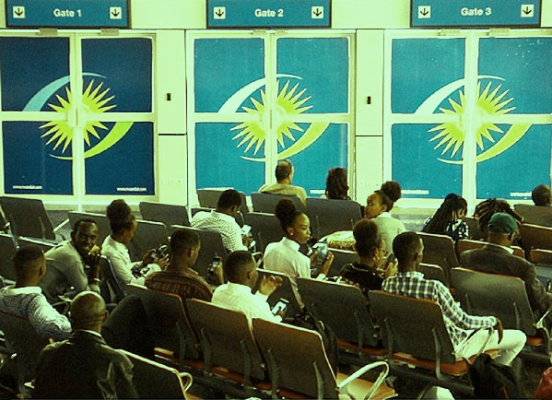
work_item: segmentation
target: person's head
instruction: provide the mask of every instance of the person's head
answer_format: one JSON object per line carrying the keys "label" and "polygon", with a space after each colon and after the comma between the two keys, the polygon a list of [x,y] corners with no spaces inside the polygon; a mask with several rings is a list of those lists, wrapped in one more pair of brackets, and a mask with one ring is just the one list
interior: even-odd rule
{"label": "person's head", "polygon": [[509,247],[516,239],[518,232],[518,224],[514,218],[510,214],[498,212],[492,215],[487,227],[488,242],[507,246]]}
{"label": "person's head", "polygon": [[496,213],[506,213],[510,215],[521,224],[523,222],[523,218],[513,210],[507,201],[493,198],[480,202],[476,207],[474,213],[474,217],[478,219],[479,227],[482,233],[487,233],[487,227],[492,216]]}
{"label": "person's head", "polygon": [[218,200],[216,211],[227,214],[233,216],[238,212],[242,202],[242,199],[239,192],[233,189],[228,189],[222,193]]}
{"label": "person's head", "polygon": [[223,264],[223,270],[229,282],[245,285],[253,288],[257,281],[258,275],[256,263],[251,253],[247,251],[243,251],[234,251],[227,256]]}
{"label": "person's head", "polygon": [[286,237],[300,244],[305,244],[311,239],[310,225],[310,221],[307,215],[297,209],[293,201],[289,199],[282,199],[277,204],[275,208],[275,214],[279,221]]}
{"label": "person's head", "polygon": [[29,245],[19,249],[13,257],[13,262],[16,278],[16,284],[18,287],[29,286],[36,286],[40,281],[46,272],[46,262],[44,254],[41,248],[36,245]]}
{"label": "person's head", "polygon": [[365,212],[365,217],[371,219],[376,217],[385,212],[391,211],[395,202],[401,198],[402,190],[400,184],[395,181],[388,181],[381,185],[381,189],[376,191],[368,197]]}
{"label": "person's head", "polygon": [[193,266],[197,260],[201,245],[199,237],[197,233],[189,230],[181,229],[176,229],[171,236],[170,243],[171,265],[175,265],[187,267]]}
{"label": "person's head", "polygon": [[326,189],[325,194],[328,199],[336,199],[340,200],[349,198],[348,193],[349,186],[348,185],[347,174],[347,170],[344,168],[333,168],[329,170],[326,181]]}
{"label": "person's head", "polygon": [[94,220],[88,219],[79,219],[75,224],[71,233],[71,238],[75,248],[81,256],[87,256],[96,244],[99,236],[99,229],[97,225]]}
{"label": "person's head", "polygon": [[102,324],[107,317],[107,312],[105,303],[103,299],[99,294],[89,291],[81,292],[71,301],[69,315],[73,330],[81,329],[95,331],[100,333]]}
{"label": "person's head", "polygon": [[544,184],[541,184],[534,188],[531,195],[533,201],[536,206],[551,206],[552,195],[550,187]]}
{"label": "person's head", "polygon": [[423,258],[423,250],[424,248],[423,243],[419,235],[415,232],[404,232],[395,237],[393,244],[393,252],[398,262],[398,271],[400,272],[415,271]]}
{"label": "person's head", "polygon": [[128,244],[134,236],[138,227],[138,225],[135,217],[132,213],[130,208],[123,199],[115,200],[106,208],[106,214],[110,222],[111,231],[114,238],[124,244]]}
{"label": "person's head", "polygon": [[385,248],[384,241],[378,232],[378,228],[375,222],[365,218],[363,218],[356,223],[353,228],[353,233],[355,240],[355,248],[359,256],[366,259],[375,259],[379,255],[383,256],[383,252]]}
{"label": "person's head", "polygon": [[291,184],[293,180],[294,173],[294,169],[292,163],[288,160],[282,160],[277,164],[275,171],[275,175],[278,183],[284,183]]}
{"label": "person's head", "polygon": [[424,229],[424,232],[439,234],[445,234],[448,223],[463,218],[467,212],[467,201],[462,197],[454,193],[450,193],[445,198],[442,204],[430,220]]}

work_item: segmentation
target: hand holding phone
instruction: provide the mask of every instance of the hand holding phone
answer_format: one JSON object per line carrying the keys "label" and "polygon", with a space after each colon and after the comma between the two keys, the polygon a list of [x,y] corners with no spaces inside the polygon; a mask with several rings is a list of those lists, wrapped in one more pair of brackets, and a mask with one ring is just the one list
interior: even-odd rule
{"label": "hand holding phone", "polygon": [[272,313],[276,316],[277,315],[281,316],[283,318],[286,312],[289,305],[289,301],[288,300],[284,298],[280,298],[280,300],[276,303],[272,309]]}

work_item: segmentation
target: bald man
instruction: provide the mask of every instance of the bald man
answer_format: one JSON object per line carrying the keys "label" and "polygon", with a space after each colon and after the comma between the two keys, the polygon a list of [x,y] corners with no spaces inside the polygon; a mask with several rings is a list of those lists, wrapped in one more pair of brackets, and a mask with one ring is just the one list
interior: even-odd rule
{"label": "bald man", "polygon": [[85,291],[77,295],[71,303],[70,316],[73,332],[68,340],[49,345],[41,352],[36,378],[34,398],[136,398],[137,394],[132,383],[132,363],[125,355],[107,345],[101,335],[101,326],[107,315],[106,307],[103,298],[92,291]]}

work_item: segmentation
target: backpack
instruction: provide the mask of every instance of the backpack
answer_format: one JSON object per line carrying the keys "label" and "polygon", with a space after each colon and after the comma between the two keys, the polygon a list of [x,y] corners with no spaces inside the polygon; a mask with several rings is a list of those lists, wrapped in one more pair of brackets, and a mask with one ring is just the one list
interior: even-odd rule
{"label": "backpack", "polygon": [[474,398],[479,399],[500,399],[525,398],[525,397],[512,368],[508,366],[496,363],[488,354],[482,354],[476,358],[469,371],[474,389]]}

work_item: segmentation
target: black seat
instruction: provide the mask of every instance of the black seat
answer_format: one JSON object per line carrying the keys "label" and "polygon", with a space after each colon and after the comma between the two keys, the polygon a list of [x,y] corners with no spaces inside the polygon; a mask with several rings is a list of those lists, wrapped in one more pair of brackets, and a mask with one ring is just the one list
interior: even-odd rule
{"label": "black seat", "polygon": [[[384,385],[383,381],[388,372],[388,367],[386,363],[381,361],[366,365],[350,376],[340,373],[334,373],[326,356],[321,336],[318,332],[279,323],[271,322],[259,319],[253,319],[253,331],[258,343],[267,363],[272,384],[272,398],[314,398],[318,399],[333,398],[338,398],[340,394],[348,394],[350,398],[357,399],[363,398],[384,399],[396,396],[394,390]],[[383,367],[382,371],[374,383],[357,378],[376,367]]]}
{"label": "black seat", "polygon": [[440,266],[426,263],[421,263],[418,267],[418,271],[423,273],[426,280],[427,279],[436,280],[441,282],[446,286],[448,286],[448,282],[445,274],[443,270]]}
{"label": "black seat", "polygon": [[347,250],[335,249],[331,248],[330,250],[334,255],[334,259],[330,268],[330,271],[328,272],[328,276],[335,276],[339,275],[341,270],[345,265],[354,263],[354,262],[358,261],[358,256],[356,252],[351,251]]}
{"label": "black seat", "polygon": [[41,248],[43,251],[45,253],[56,246],[55,245],[54,243],[37,239],[35,239],[24,237],[20,237],[16,239],[19,247],[24,247],[30,245],[35,245]]}
{"label": "black seat", "polygon": [[552,227],[552,207],[530,205],[526,204],[514,204],[514,210],[521,216],[522,216],[525,223],[550,227]]}
{"label": "black seat", "polygon": [[520,233],[523,245],[527,254],[529,254],[532,249],[543,249],[552,250],[552,228],[524,223],[520,225]]}
{"label": "black seat", "polygon": [[129,358],[133,365],[132,374],[133,372],[133,383],[139,397],[143,399],[187,399],[186,393],[192,384],[193,380],[192,375],[186,372],[180,372],[175,369],[162,364],[134,354],[128,351],[120,350]]}
{"label": "black seat", "polygon": [[102,278],[100,285],[101,294],[107,304],[113,303],[117,304],[124,298],[125,294],[125,287],[119,280],[114,272],[113,267],[109,259],[102,255],[100,263],[100,267]]}
{"label": "black seat", "polygon": [[141,261],[147,251],[158,248],[163,245],[168,245],[169,241],[166,227],[163,223],[150,221],[138,220],[138,227],[134,236],[128,246],[130,256],[132,261]]}
{"label": "black seat", "polygon": [[354,223],[362,218],[360,205],[356,202],[352,200],[338,200],[314,198],[307,198],[307,213],[309,217],[311,225],[311,230],[315,238],[321,238],[337,231],[352,230]]}
{"label": "black seat", "polygon": [[201,276],[207,276],[208,272],[209,266],[215,256],[224,258],[226,256],[227,252],[223,245],[222,238],[220,233],[190,227],[180,226],[173,226],[173,229],[183,229],[192,231],[197,233],[200,238],[201,246],[198,258],[195,264],[195,268]]}
{"label": "black seat", "polygon": [[420,232],[418,234],[421,238],[424,244],[423,263],[438,265],[442,268],[445,273],[447,282],[450,282],[450,269],[457,267],[459,266],[456,254],[454,242],[451,237],[444,235],[432,234]]}
{"label": "black seat", "polygon": [[14,236],[25,236],[56,241],[56,232],[59,228],[54,229],[50,219],[47,214],[42,200],[17,197],[0,196],[0,204],[5,216],[10,225],[10,229]]}
{"label": "black seat", "polygon": [[340,349],[354,353],[362,362],[366,361],[364,356],[382,356],[386,354],[386,350],[382,348],[381,344],[378,339],[378,334],[368,310],[369,305],[367,300],[359,289],[353,286],[306,278],[298,278],[297,282],[302,299],[308,311],[316,318],[332,329],[338,339],[338,345]]}
{"label": "black seat", "polygon": [[161,203],[147,202],[144,201],[139,203],[139,206],[142,219],[150,221],[160,222],[166,225],[167,230],[173,225],[190,226],[190,223],[188,213],[186,206],[165,204]]}
{"label": "black seat", "polygon": [[12,259],[15,254],[17,250],[17,246],[14,242],[14,238],[10,235],[2,233],[0,233],[0,275],[6,280],[12,281],[10,282],[5,282],[10,284],[15,281],[16,277]]}
{"label": "black seat", "polygon": [[247,225],[251,226],[251,234],[257,245],[257,250],[263,253],[269,243],[277,242],[281,240],[283,236],[283,232],[279,221],[274,214],[253,212],[248,214],[246,221]]}
{"label": "black seat", "polygon": [[289,304],[286,313],[286,317],[291,317],[302,312],[301,300],[295,295],[290,277],[285,274],[279,272],[266,270],[259,268],[258,270],[258,279],[253,291],[254,294],[258,289],[258,285],[264,276],[270,277],[271,276],[280,278],[282,281],[282,285],[269,296],[267,300],[271,308],[275,306],[278,301],[282,298],[288,300]]}
{"label": "black seat", "polygon": [[290,199],[294,202],[297,208],[302,211],[306,211],[306,207],[302,203],[300,199],[296,196],[289,196],[276,194],[266,193],[251,193],[251,198],[254,212],[258,212],[265,213],[274,214],[276,205],[280,200],[285,198]]}

